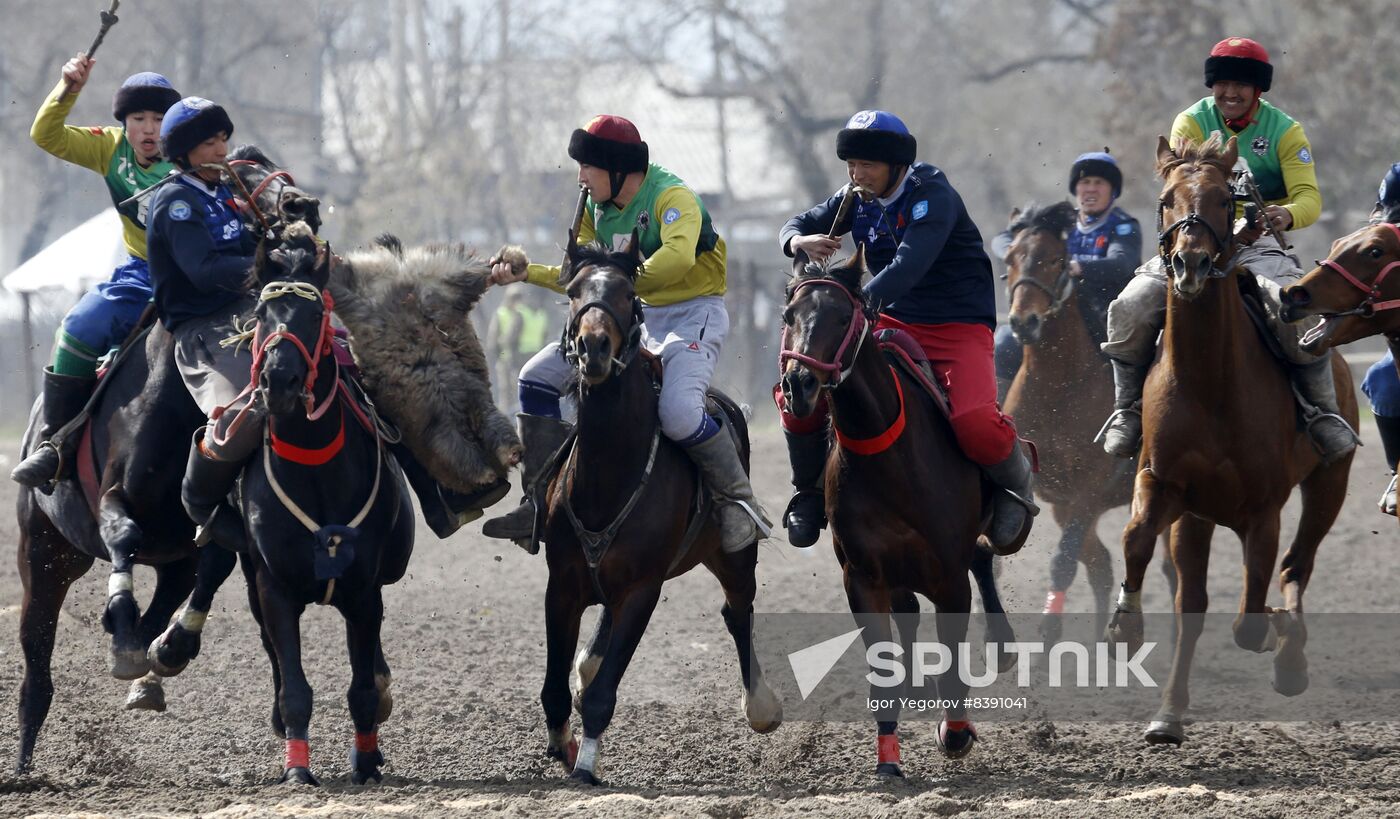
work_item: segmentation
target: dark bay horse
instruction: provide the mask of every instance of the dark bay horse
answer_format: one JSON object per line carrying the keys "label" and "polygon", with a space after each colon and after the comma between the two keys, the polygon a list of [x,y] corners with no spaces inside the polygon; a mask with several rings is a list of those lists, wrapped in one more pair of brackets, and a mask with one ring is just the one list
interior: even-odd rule
{"label": "dark bay horse", "polygon": [[1007,394],[1002,410],[1016,419],[1019,433],[1036,443],[1042,467],[1036,486],[1039,496],[1050,503],[1062,534],[1051,562],[1050,594],[1040,632],[1048,641],[1059,639],[1062,623],[1054,596],[1070,587],[1078,561],[1084,563],[1099,619],[1097,631],[1104,629],[1112,603],[1113,570],[1111,556],[1095,531],[1099,518],[1110,509],[1127,504],[1131,498],[1133,463],[1112,457],[1093,444],[1100,415],[1113,411],[1112,371],[1086,330],[1076,295],[1077,279],[1071,275],[1067,239],[1078,218],[1074,207],[1065,201],[1046,206],[1013,211],[1009,230],[1013,238],[1006,260],[1010,328],[1023,347],[1022,363]]}
{"label": "dark bay horse", "polygon": [[[1164,137],[1158,140],[1157,172],[1165,181],[1159,204],[1160,246],[1169,280],[1165,330],[1160,358],[1148,377],[1143,402],[1143,443],[1130,520],[1122,538],[1127,572],[1106,640],[1136,650],[1143,641],[1140,587],[1158,535],[1171,525],[1170,554],[1177,573],[1177,636],[1173,663],[1160,711],[1144,733],[1149,744],[1183,742],[1190,665],[1207,606],[1206,578],[1212,535],[1217,524],[1233,529],[1243,542],[1244,588],[1233,630],[1236,644],[1251,651],[1275,651],[1272,687],[1288,697],[1303,692],[1308,684],[1302,597],[1313,570],[1317,547],[1336,518],[1345,498],[1351,455],[1325,467],[1299,422],[1287,373],[1266,347],[1248,316],[1236,277],[1252,275],[1242,268],[1220,269],[1234,257],[1233,200],[1228,179],[1238,155],[1234,137],[1222,148],[1218,138],[1174,152]],[[1295,537],[1283,559],[1279,578],[1284,608],[1269,608],[1267,598],[1277,556],[1281,509],[1296,485],[1302,489],[1302,512]],[[1355,426],[1357,411],[1349,370],[1334,352],[1331,366],[1344,417]]]}
{"label": "dark bay horse", "polygon": [[[111,671],[118,679],[135,679],[126,707],[164,710],[163,686],[147,660],[147,644],[160,634],[183,600],[195,589],[194,600],[180,620],[188,624],[192,637],[187,657],[197,652],[199,628],[212,600],[212,591],[233,571],[234,554],[219,548],[195,550],[192,524],[184,512],[179,495],[190,434],[205,421],[175,367],[172,336],[158,324],[131,344],[109,368],[91,404],[90,443],[79,448],[78,480],[60,481],[50,494],[22,488],[18,496],[18,561],[24,592],[20,616],[20,638],[25,668],[19,696],[20,739],[16,770],[29,769],[36,741],[54,694],[51,666],[58,616],[69,587],[99,559],[112,563],[102,624],[111,635]],[[253,147],[231,153],[237,175],[265,213],[276,214],[288,209],[318,220],[318,201],[298,189]],[[144,613],[135,600],[131,569],[138,563],[156,568],[156,587]],[[26,456],[37,443],[33,412],[21,453]]]}
{"label": "dark bay horse", "polygon": [[[990,519],[989,494],[977,466],[962,454],[948,422],[914,378],[890,364],[872,337],[873,316],[862,295],[861,282],[867,271],[859,244],[855,256],[834,267],[809,266],[805,254],[798,252],[785,307],[781,390],[786,410],[801,418],[815,412],[825,391],[837,445],[832,446],[825,472],[826,509],[850,609],[864,627],[861,635],[867,646],[891,640],[890,614],[894,615],[906,659],[915,643],[919,606],[915,593],[925,594],[936,606],[938,641],[951,648],[965,641],[971,604],[970,571],[976,576],[988,619],[988,638],[1001,644],[1014,641],[995,588],[991,555],[977,544]],[[948,757],[959,758],[970,751],[977,737],[961,703],[968,689],[955,655],[951,669],[938,680],[938,697],[958,702],[938,728],[938,743]],[[897,732],[898,708],[877,714],[877,774],[903,777]],[[872,697],[897,699],[903,692],[872,688]],[[882,442],[879,448],[865,446],[870,440]]]}
{"label": "dark bay horse", "polygon": [[253,341],[253,378],[267,412],[262,445],[245,469],[239,494],[249,536],[249,552],[242,562],[249,585],[249,601],[272,666],[275,697],[271,726],[287,745],[283,781],[318,785],[310,766],[309,727],[313,696],[301,664],[300,618],[308,604],[334,605],[345,620],[352,676],[347,698],[355,733],[350,758],[352,782],[378,781],[384,758],[378,747],[377,725],[389,715],[389,670],[381,649],[382,587],[402,579],[413,547],[414,519],[402,473],[388,451],[372,406],[342,375],[331,349],[329,258],[319,260],[311,230],[294,225],[285,232],[282,248],[261,247],[253,270],[260,290]]}
{"label": "dark bay horse", "polygon": [[[641,262],[635,233],[628,253],[614,253],[595,246],[578,250],[571,241],[569,255],[571,316],[563,345],[577,367],[578,426],[572,446],[566,443],[562,466],[545,488],[543,531],[549,576],[546,594],[547,665],[541,696],[549,737],[547,753],[565,764],[574,780],[598,785],[600,741],[613,716],[618,687],[655,609],[664,582],[703,564],[719,581],[726,599],[720,612],[736,646],[743,689],[742,708],[753,731],[766,734],[781,725],[781,704],[767,684],[752,650],[752,622],[758,543],[725,554],[708,502],[699,503],[702,480],[688,456],[659,431],[659,363],[640,347],[642,312],[634,287]],[[595,634],[577,657],[575,670],[583,743],[575,741],[570,720],[570,667],[584,609],[593,603],[604,606]],[[714,390],[710,394],[724,415],[720,434],[736,434],[745,466],[749,456],[747,425],[737,406]]]}

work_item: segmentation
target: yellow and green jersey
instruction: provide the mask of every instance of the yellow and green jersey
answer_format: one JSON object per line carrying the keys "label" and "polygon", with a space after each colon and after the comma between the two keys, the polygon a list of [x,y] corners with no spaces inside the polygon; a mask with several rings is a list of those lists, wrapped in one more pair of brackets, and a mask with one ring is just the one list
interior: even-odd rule
{"label": "yellow and green jersey", "polygon": [[[636,285],[637,295],[649,306],[666,306],[702,296],[723,295],[726,290],[726,247],[714,229],[709,215],[699,197],[672,173],[652,163],[636,196],[624,208],[587,201],[578,239],[580,245],[596,240],[613,249],[623,249],[634,228],[640,228],[641,249],[644,263]],[[562,293],[563,287],[557,284],[560,267],[532,263],[528,269],[528,281]]]}
{"label": "yellow and green jersey", "polygon": [[[40,148],[61,159],[96,172],[103,177],[114,205],[155,184],[177,168],[163,159],[142,168],[121,126],[76,127],[66,124],[66,119],[77,99],[76,93],[59,102],[59,98],[66,85],[61,80],[39,109],[31,129],[31,138]],[[122,219],[124,245],[131,256],[144,260],[147,256],[145,220],[148,197],[117,209]]]}
{"label": "yellow and green jersey", "polygon": [[[1263,198],[1270,204],[1280,205],[1290,212],[1293,222],[1290,230],[1296,230],[1314,223],[1321,213],[1322,203],[1310,146],[1301,124],[1266,101],[1260,100],[1252,122],[1244,130],[1236,132],[1227,126],[1213,98],[1208,96],[1177,116],[1171,131],[1171,141],[1174,145],[1183,140],[1198,144],[1206,141],[1212,132],[1220,132],[1222,139],[1237,136],[1239,154],[1247,163]],[[1237,213],[1242,213],[1243,203],[1239,204]]]}

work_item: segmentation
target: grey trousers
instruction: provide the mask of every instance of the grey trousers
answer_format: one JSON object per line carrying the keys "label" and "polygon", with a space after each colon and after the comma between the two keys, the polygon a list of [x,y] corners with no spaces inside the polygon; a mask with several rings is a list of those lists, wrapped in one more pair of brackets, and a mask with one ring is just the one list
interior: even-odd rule
{"label": "grey trousers", "polygon": [[[1136,276],[1109,306],[1107,323],[1108,339],[1100,348],[1109,357],[1137,367],[1148,367],[1153,360],[1158,337],[1164,326],[1168,282],[1160,257],[1155,255],[1136,270]],[[1271,236],[1264,236],[1252,245],[1239,250],[1234,261],[1255,275],[1263,296],[1269,325],[1292,363],[1302,365],[1314,363],[1322,358],[1302,351],[1298,345],[1299,336],[1307,330],[1304,326],[1284,323],[1280,316],[1280,294],[1282,288],[1297,281],[1303,273]]]}
{"label": "grey trousers", "polygon": [[172,330],[175,341],[175,356],[178,369],[188,390],[207,417],[216,408],[231,403],[249,383],[252,355],[249,342],[236,347],[219,345],[221,341],[236,334],[234,319],[251,315],[255,302],[251,296],[236,301],[208,315],[184,321]]}

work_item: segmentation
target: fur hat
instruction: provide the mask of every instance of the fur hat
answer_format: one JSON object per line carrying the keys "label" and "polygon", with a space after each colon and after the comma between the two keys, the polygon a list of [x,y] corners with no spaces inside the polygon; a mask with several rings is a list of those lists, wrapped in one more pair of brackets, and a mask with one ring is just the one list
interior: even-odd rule
{"label": "fur hat", "polygon": [[206,99],[191,96],[180,100],[168,108],[162,123],[160,139],[162,152],[166,158],[183,167],[188,167],[185,157],[194,148],[202,142],[221,132],[231,138],[234,126],[226,111],[220,106]]}
{"label": "fur hat", "polygon": [[1247,38],[1230,37],[1221,41],[1214,46],[1205,62],[1205,85],[1210,88],[1218,81],[1237,81],[1255,86],[1262,92],[1267,92],[1271,85],[1273,69],[1267,51],[1257,42]]}
{"label": "fur hat", "polygon": [[127,78],[117,90],[113,98],[113,115],[117,121],[123,123],[130,114],[140,111],[166,112],[172,105],[180,100],[181,96],[173,87],[167,78],[155,72],[140,72]]}
{"label": "fur hat", "polygon": [[627,119],[612,115],[600,115],[593,118],[585,127],[573,131],[568,149],[569,156],[578,162],[620,174],[646,171],[649,163],[649,151],[647,143],[643,142],[635,125]]}
{"label": "fur hat", "polygon": [[883,162],[898,166],[908,166],[914,163],[917,151],[916,139],[911,135],[903,122],[892,113],[875,110],[865,110],[854,114],[837,136],[837,156],[843,160],[857,159]]}

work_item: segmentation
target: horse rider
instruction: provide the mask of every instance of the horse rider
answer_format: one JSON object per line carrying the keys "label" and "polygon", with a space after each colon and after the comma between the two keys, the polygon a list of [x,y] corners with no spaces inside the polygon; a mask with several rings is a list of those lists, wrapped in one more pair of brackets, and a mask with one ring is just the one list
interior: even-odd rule
{"label": "horse rider", "polygon": [[58,332],[51,363],[44,371],[39,436],[42,442],[11,473],[12,479],[26,486],[50,490],[54,482],[69,477],[78,435],[53,436],[82,413],[95,387],[98,361],[110,348],[121,343],[136,326],[153,295],[146,254],[145,211],[144,203],[120,204],[163,178],[175,168],[161,157],[159,134],[164,112],[181,97],[164,76],[146,71],[128,76],[113,96],[113,115],[120,126],[75,127],[65,122],[89,77],[95,61],[81,53],[63,65],[62,78],[40,108],[31,127],[31,139],[51,155],[101,174],[120,216],[126,257],[107,280],[88,291],[64,317]]}
{"label": "horse rider", "polygon": [[[740,458],[735,440],[706,409],[706,396],[730,322],[723,298],[726,288],[726,248],[699,196],[674,174],[649,160],[649,149],[633,123],[616,115],[600,115],[572,133],[567,154],[578,163],[578,180],[588,193],[578,238],[579,245],[595,241],[615,250],[625,249],[634,229],[638,229],[644,263],[635,285],[644,313],[642,344],[662,360],[665,375],[658,402],[662,433],[686,452],[719,502],[717,511],[725,551],[737,551],[770,531]],[[518,381],[521,437],[525,448],[522,476],[527,490],[524,502],[514,511],[486,522],[482,530],[487,536],[523,542],[532,538],[535,513],[529,492],[569,433],[559,402],[572,372],[557,342],[548,344],[522,367]],[[561,292],[560,268],[496,257],[491,279],[498,284],[525,281]]]}
{"label": "horse rider", "polygon": [[[1138,221],[1115,204],[1122,195],[1123,177],[1115,158],[1106,151],[1082,153],[1072,164],[1069,176],[1069,191],[1076,199],[1078,222],[1067,238],[1068,274],[1076,280],[1075,294],[1080,313],[1092,342],[1097,346],[1107,340],[1106,326],[1108,305],[1132,279],[1134,270],[1141,264],[1142,235]],[[1008,324],[997,328],[995,336],[995,357],[999,395],[1004,396],[1021,365],[1023,347],[1015,338]],[[1014,238],[1008,228],[992,240],[993,253],[1004,261]]]}
{"label": "horse rider", "polygon": [[[239,398],[250,381],[251,353],[247,345],[227,345],[220,343],[239,332],[236,321],[249,315],[256,305],[247,283],[258,239],[245,228],[229,188],[221,182],[219,166],[225,162],[234,125],[223,107],[196,96],[177,101],[166,113],[160,132],[164,154],[188,174],[158,190],[151,203],[147,234],[158,317],[175,338],[175,359],[184,383],[210,422],[195,432],[182,488],[182,500],[190,516],[199,526],[195,541],[201,545],[212,541],[239,551],[247,544],[242,518],[227,500],[247,461],[262,442],[262,412]],[[427,480],[411,483],[427,521],[438,536],[446,538],[475,513],[474,497],[463,496]],[[423,468],[412,460],[407,447],[395,446],[392,450],[406,470]],[[320,243],[317,264],[328,247]],[[219,408],[226,408],[218,418],[212,417]]]}
{"label": "horse rider", "polygon": [[[1382,440],[1385,458],[1391,474],[1391,479],[1378,504],[1384,514],[1397,515],[1396,486],[1396,467],[1400,457],[1400,374],[1397,374],[1393,353],[1388,350],[1384,356],[1369,368],[1362,382],[1362,389],[1370,401],[1374,418]],[[1400,225],[1400,162],[1390,167],[1379,188],[1377,200],[1369,219],[1371,224],[1391,223]]]}
{"label": "horse rider", "polygon": [[[1259,216],[1279,231],[1298,230],[1315,222],[1322,206],[1311,149],[1301,124],[1260,96],[1271,88],[1273,68],[1266,50],[1253,39],[1230,37],[1217,43],[1204,63],[1205,84],[1213,92],[1177,116],[1170,135],[1173,145],[1204,142],[1212,133],[1238,138],[1239,152],[1267,205]],[[1298,328],[1278,320],[1279,292],[1303,273],[1279,242],[1257,225],[1236,227],[1238,249],[1229,266],[1242,266],[1256,277],[1265,302],[1268,322],[1293,367],[1289,367],[1295,387],[1312,407],[1308,411],[1308,432],[1325,462],[1335,461],[1353,450],[1358,438],[1339,413],[1329,355],[1311,356],[1298,348]],[[1101,348],[1113,361],[1116,406],[1102,434],[1105,451],[1126,459],[1139,453],[1141,437],[1141,400],[1146,374],[1153,359],[1159,332],[1164,326],[1167,283],[1160,256],[1155,254],[1111,305],[1108,314],[1108,340]],[[1243,215],[1244,204],[1238,204],[1235,216]]]}
{"label": "horse rider", "polygon": [[[861,246],[874,275],[864,286],[865,297],[880,310],[876,330],[893,328],[907,331],[922,347],[947,391],[952,410],[949,420],[961,449],[997,487],[989,537],[998,548],[1015,541],[1030,524],[1033,511],[1031,467],[1011,422],[998,408],[993,360],[995,302],[992,269],[979,232],[960,197],[940,168],[916,160],[917,141],[898,117],[885,111],[857,112],[837,135],[837,156],[846,162],[850,181],[874,198],[857,198],[849,224],[833,226],[843,197],[842,192],[789,220],[779,233],[782,250],[791,257],[800,249],[813,261],[826,261],[842,244],[829,234],[848,231]],[[822,477],[827,457],[828,436],[824,413],[800,420],[784,411],[781,417],[790,456],[794,493],[783,518],[792,545],[810,547],[826,524]]]}

